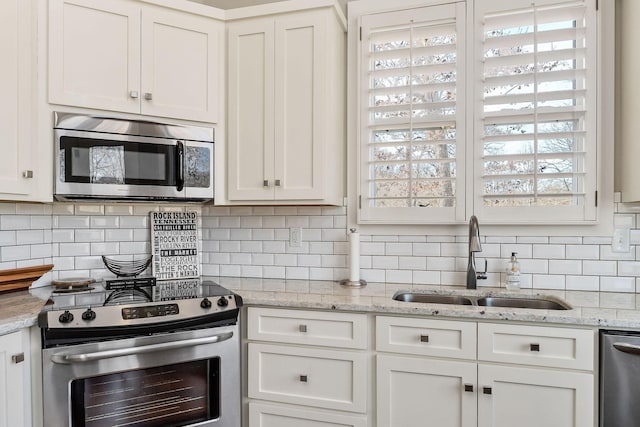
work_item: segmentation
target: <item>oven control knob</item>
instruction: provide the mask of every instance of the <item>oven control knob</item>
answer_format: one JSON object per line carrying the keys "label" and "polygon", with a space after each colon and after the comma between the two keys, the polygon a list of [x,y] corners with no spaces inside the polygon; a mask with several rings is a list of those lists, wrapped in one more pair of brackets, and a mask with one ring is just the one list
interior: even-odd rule
{"label": "oven control knob", "polygon": [[217,302],[217,305],[220,307],[224,307],[228,306],[229,302],[228,301],[225,297],[220,297]]}
{"label": "oven control knob", "polygon": [[204,298],[201,302],[200,304],[201,308],[206,309],[207,309],[211,308],[212,304],[210,300],[208,298]]}
{"label": "oven control knob", "polygon": [[63,324],[69,323],[73,321],[74,320],[74,316],[73,315],[70,311],[66,310],[59,316],[59,322]]}
{"label": "oven control knob", "polygon": [[91,321],[95,319],[96,317],[96,312],[89,308],[84,312],[82,314],[82,319],[86,321]]}

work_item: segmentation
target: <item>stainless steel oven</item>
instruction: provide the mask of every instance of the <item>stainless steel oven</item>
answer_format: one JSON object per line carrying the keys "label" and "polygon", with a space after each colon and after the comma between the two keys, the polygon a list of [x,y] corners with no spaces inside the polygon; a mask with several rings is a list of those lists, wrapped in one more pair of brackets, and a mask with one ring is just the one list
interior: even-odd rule
{"label": "stainless steel oven", "polygon": [[131,200],[206,201],[214,198],[214,128],[188,126],[63,113],[55,113],[54,137],[56,149],[55,163],[55,197],[60,200],[95,199],[118,200]]}
{"label": "stainless steel oven", "polygon": [[[118,290],[126,297],[110,298],[109,292],[97,287],[84,293],[62,295],[39,318],[43,342],[42,364],[44,425],[81,427],[124,426],[154,427],[191,426],[240,427],[241,421],[239,309],[241,298],[210,282],[195,285],[180,281],[158,284],[161,288],[142,293],[153,296],[150,301],[135,295],[127,296],[128,290]],[[185,283],[196,291],[187,295],[178,288],[184,289]],[[115,305],[100,305],[102,300],[116,301]],[[166,300],[165,295],[178,294],[178,298]],[[73,304],[60,301],[73,298]],[[174,286],[178,292],[165,289]]]}

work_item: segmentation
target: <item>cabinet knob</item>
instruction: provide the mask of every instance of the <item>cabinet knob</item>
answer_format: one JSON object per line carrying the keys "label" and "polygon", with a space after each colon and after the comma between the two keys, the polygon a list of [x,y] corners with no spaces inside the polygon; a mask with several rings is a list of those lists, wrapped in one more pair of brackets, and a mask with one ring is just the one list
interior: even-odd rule
{"label": "cabinet knob", "polygon": [[264,180],[263,183],[263,187],[269,187],[269,180]]}
{"label": "cabinet knob", "polygon": [[427,343],[429,342],[429,336],[427,335],[420,335],[420,342]]}
{"label": "cabinet knob", "polygon": [[483,387],[483,394],[487,395],[491,395],[492,393],[492,388],[490,387],[485,387],[487,386]]}
{"label": "cabinet knob", "polygon": [[130,95],[131,98],[135,99],[139,97],[139,92],[134,90],[131,90],[129,95]]}
{"label": "cabinet knob", "polygon": [[275,181],[275,185],[276,187],[280,187],[281,185],[281,180],[277,179]]}
{"label": "cabinet knob", "polygon": [[299,381],[302,382],[307,383],[308,381],[308,379],[307,375],[300,375],[299,377]]}
{"label": "cabinet knob", "polygon": [[535,343],[531,343],[533,344],[530,344],[530,351],[533,352],[539,352],[540,350],[540,344]]}
{"label": "cabinet knob", "polygon": [[307,325],[301,324],[303,325],[299,325],[299,332],[304,333],[308,332],[307,331]]}
{"label": "cabinet knob", "polygon": [[23,362],[25,360],[24,353],[18,353],[20,354],[12,355],[11,358],[12,362],[16,364]]}
{"label": "cabinet knob", "polygon": [[34,175],[32,170],[25,170],[24,172],[23,170],[22,176],[27,179],[29,179],[33,178]]}
{"label": "cabinet knob", "polygon": [[464,391],[467,392],[472,392],[474,391],[474,387],[473,384],[464,384]]}
{"label": "cabinet knob", "polygon": [[148,92],[144,94],[144,99],[148,101],[152,100],[153,99],[152,95],[153,94],[152,93],[148,93]]}

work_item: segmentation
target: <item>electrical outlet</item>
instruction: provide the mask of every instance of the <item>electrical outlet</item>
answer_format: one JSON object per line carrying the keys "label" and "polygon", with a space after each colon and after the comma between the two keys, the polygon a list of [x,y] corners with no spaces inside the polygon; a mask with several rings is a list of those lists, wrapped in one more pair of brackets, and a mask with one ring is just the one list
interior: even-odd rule
{"label": "electrical outlet", "polygon": [[290,247],[301,247],[301,237],[302,231],[301,227],[291,227],[289,230],[289,243]]}
{"label": "electrical outlet", "polygon": [[612,252],[622,253],[626,253],[630,252],[630,228],[615,228],[612,241]]}

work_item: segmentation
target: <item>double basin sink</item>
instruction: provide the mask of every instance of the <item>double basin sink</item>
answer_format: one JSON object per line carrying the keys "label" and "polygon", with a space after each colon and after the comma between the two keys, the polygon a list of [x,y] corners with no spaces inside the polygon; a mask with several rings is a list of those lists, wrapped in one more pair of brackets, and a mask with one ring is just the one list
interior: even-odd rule
{"label": "double basin sink", "polygon": [[542,297],[518,297],[496,296],[484,296],[480,297],[474,296],[450,295],[431,294],[408,292],[397,292],[392,298],[397,301],[419,303],[445,304],[475,306],[516,308],[555,310],[568,310],[572,308],[568,305],[558,301]]}

